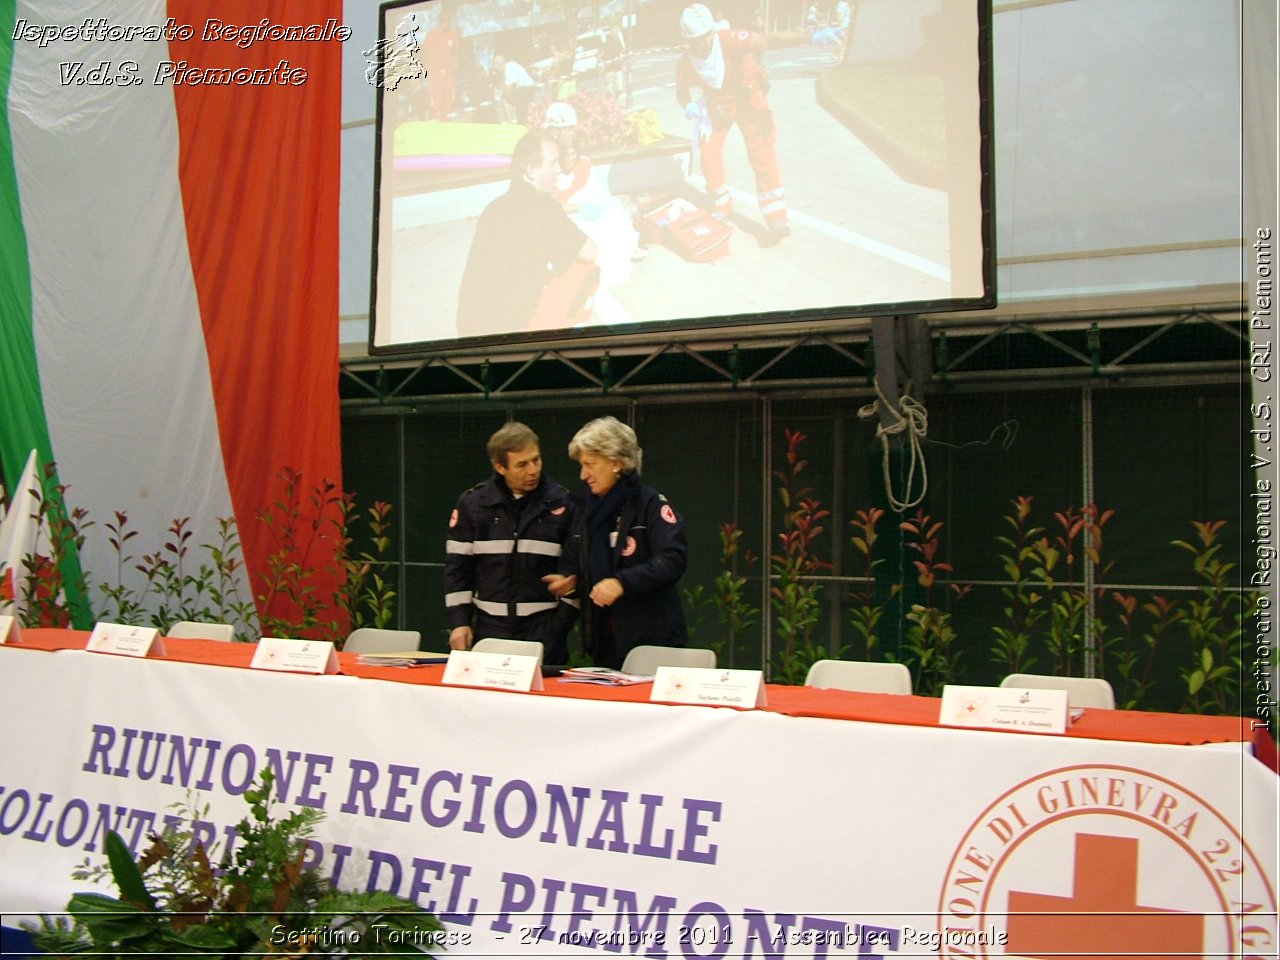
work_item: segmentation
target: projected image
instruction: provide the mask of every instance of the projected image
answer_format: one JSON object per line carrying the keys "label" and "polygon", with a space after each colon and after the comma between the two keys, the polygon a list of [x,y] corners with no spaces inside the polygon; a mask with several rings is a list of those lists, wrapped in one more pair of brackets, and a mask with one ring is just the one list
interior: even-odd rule
{"label": "projected image", "polygon": [[594,333],[990,305],[989,205],[984,202],[983,88],[987,74],[978,39],[986,0],[726,0],[701,4],[674,0],[421,0],[381,7],[384,78],[380,83],[372,347],[393,349],[447,343],[543,340]]}

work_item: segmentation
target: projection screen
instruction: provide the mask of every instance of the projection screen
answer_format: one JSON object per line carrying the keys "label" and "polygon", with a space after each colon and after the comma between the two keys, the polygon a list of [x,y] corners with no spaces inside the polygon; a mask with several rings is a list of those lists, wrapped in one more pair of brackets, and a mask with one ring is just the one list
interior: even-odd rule
{"label": "projection screen", "polygon": [[989,0],[724,0],[694,9],[678,0],[411,0],[381,5],[379,43],[370,67],[378,90],[370,350],[375,353],[571,339],[610,332],[637,333],[993,306],[994,302]]}

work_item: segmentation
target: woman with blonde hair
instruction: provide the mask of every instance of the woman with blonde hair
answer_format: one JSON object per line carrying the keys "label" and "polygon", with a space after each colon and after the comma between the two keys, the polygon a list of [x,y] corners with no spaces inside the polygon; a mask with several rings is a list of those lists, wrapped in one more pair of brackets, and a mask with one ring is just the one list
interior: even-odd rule
{"label": "woman with blonde hair", "polygon": [[684,647],[688,639],[677,584],[687,565],[687,547],[683,521],[663,495],[639,480],[643,453],[633,429],[612,417],[602,417],[585,424],[569,442],[569,455],[579,462],[585,487],[574,495],[578,503],[577,518],[561,555],[559,573],[544,578],[554,596],[576,596],[581,602],[584,646],[596,665],[619,668],[628,651],[641,643]]}

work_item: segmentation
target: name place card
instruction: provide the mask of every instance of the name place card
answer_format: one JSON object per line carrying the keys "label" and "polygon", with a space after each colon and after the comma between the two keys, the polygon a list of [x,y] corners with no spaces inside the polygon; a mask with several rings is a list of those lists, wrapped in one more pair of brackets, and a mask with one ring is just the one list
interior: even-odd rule
{"label": "name place card", "polygon": [[767,705],[762,671],[729,669],[661,666],[657,668],[650,698],[652,702],[680,703],[699,705],[719,705],[743,708],[761,708]]}
{"label": "name place card", "polygon": [[263,637],[258,642],[250,665],[251,669],[318,674],[336,674],[339,670],[335,646],[332,642],[300,639]]}
{"label": "name place card", "polygon": [[544,690],[539,657],[484,651],[471,651],[454,650],[450,652],[441,682],[448,685],[491,688],[527,692],[533,690]]}
{"label": "name place card", "polygon": [[5,615],[7,616],[0,616],[0,644],[19,644],[21,641],[20,625],[14,616]]}
{"label": "name place card", "polygon": [[948,726],[1056,734],[1065,734],[1069,715],[1067,691],[1063,690],[946,685],[942,693],[939,723]]}
{"label": "name place card", "polygon": [[165,648],[158,629],[154,627],[137,626],[106,622],[97,622],[94,627],[85,647],[86,651],[138,657],[145,657],[150,654],[165,655]]}

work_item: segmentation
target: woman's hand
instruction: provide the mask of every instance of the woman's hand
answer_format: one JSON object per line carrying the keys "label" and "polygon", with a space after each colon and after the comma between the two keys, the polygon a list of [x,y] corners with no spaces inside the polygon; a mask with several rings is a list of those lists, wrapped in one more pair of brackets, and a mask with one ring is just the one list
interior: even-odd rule
{"label": "woman's hand", "polygon": [[617,599],[623,595],[624,589],[620,581],[616,578],[608,578],[598,582],[592,589],[590,598],[597,606],[606,607],[612,605]]}
{"label": "woman's hand", "polygon": [[558,598],[567,596],[573,593],[576,587],[576,576],[564,576],[557,574],[550,574],[543,577],[541,581],[546,584],[550,593]]}

